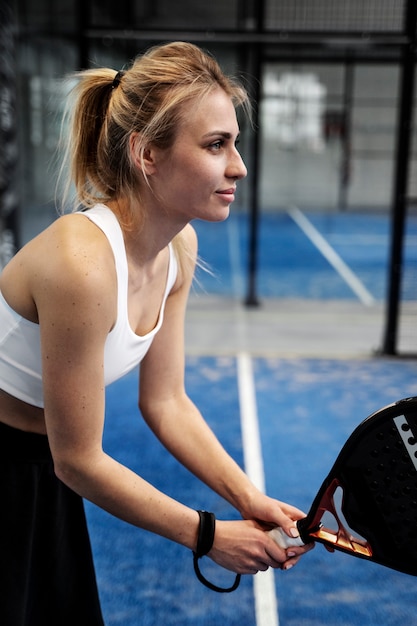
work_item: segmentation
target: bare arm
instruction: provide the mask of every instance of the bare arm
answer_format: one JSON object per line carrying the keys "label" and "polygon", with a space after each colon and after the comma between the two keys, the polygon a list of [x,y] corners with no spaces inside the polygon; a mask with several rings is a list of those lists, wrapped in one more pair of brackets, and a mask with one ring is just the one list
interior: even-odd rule
{"label": "bare arm", "polygon": [[116,278],[113,258],[103,234],[85,218],[71,216],[71,221],[58,224],[40,242],[42,250],[31,256],[37,258],[30,271],[30,286],[37,309],[41,331],[46,426],[57,475],[73,490],[121,519],[167,537],[190,548],[195,546],[198,521],[197,513],[165,495],[105,453],[102,447],[105,403],[104,382],[104,346],[106,338],[114,323],[116,312]]}
{"label": "bare arm", "polygon": [[[163,444],[179,461],[204,482],[233,505],[245,519],[273,525],[281,525],[289,534],[294,527],[294,520],[305,516],[300,510],[267,497],[259,492],[238,465],[223,448],[197,408],[186,393],[184,383],[184,321],[186,302],[192,276],[188,276],[178,290],[170,297],[165,316],[164,326],[156,338],[141,367],[140,390],[140,407],[145,420]],[[190,230],[191,244],[196,247],[195,235]],[[220,543],[222,537],[216,533]],[[282,554],[278,557],[282,560]]]}

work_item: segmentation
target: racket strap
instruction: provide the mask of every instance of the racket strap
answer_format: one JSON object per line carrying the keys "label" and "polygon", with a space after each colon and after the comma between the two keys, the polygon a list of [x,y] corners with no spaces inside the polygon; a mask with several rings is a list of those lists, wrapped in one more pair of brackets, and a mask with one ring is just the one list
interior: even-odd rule
{"label": "racket strap", "polygon": [[234,591],[239,586],[241,575],[237,574],[233,586],[226,588],[220,587],[212,583],[205,578],[201,572],[198,561],[211,550],[214,541],[215,529],[215,515],[210,512],[198,510],[200,521],[198,535],[197,545],[196,549],[193,553],[193,562],[195,574],[200,582],[211,590],[221,593],[228,593]]}

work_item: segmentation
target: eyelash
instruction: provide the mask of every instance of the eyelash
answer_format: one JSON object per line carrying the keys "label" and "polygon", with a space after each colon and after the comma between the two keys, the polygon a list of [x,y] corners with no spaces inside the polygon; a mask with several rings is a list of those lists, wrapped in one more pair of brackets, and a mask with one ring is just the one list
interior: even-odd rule
{"label": "eyelash", "polygon": [[[210,148],[216,150],[216,151],[222,147],[225,143],[225,141],[223,140],[218,140],[210,144]],[[235,142],[234,146],[237,148],[238,145],[240,140],[238,138]]]}

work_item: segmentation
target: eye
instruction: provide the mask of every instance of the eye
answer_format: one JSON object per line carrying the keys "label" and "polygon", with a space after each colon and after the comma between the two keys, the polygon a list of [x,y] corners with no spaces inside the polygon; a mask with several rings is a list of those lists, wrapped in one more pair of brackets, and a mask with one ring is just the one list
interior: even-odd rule
{"label": "eye", "polygon": [[222,148],[224,144],[224,140],[218,140],[210,144],[209,148],[214,151],[218,151]]}

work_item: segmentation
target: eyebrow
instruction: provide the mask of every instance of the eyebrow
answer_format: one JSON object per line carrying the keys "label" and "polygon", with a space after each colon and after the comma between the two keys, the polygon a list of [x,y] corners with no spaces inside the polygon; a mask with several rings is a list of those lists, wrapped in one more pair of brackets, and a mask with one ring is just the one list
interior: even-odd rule
{"label": "eyebrow", "polygon": [[[224,131],[218,130],[216,131],[210,131],[210,132],[203,135],[203,139],[208,138],[214,136],[220,136],[224,138],[225,139],[230,139],[233,137],[232,133]],[[239,134],[238,132],[237,137],[239,137],[240,133]]]}

